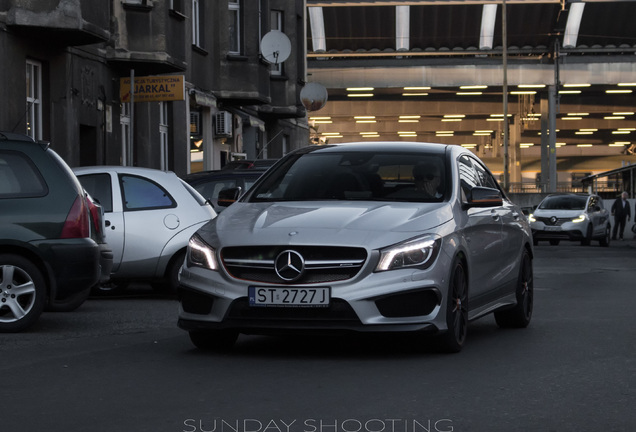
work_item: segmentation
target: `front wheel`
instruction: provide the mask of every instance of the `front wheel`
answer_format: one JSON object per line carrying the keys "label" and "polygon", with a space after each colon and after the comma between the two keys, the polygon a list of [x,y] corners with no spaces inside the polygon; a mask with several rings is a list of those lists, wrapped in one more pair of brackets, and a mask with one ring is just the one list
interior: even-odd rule
{"label": "front wheel", "polygon": [[593,232],[593,228],[591,223],[590,222],[587,229],[585,239],[584,237],[581,241],[581,245],[585,246],[589,246],[591,243]]}
{"label": "front wheel", "polygon": [[460,258],[456,257],[453,263],[447,298],[446,313],[447,332],[441,336],[440,340],[443,351],[451,353],[459,352],[463,347],[467,336],[468,320],[468,282],[467,275],[464,264]]}
{"label": "front wheel", "polygon": [[605,231],[603,238],[599,239],[600,246],[604,247],[608,247],[610,243],[611,235],[611,230],[609,225],[607,225]]}
{"label": "front wheel", "polygon": [[533,305],[533,269],[532,260],[527,250],[524,250],[521,260],[521,264],[518,279],[516,291],[516,297],[517,303],[513,308],[495,312],[494,314],[497,325],[503,328],[524,328],[528,326],[532,317]]}
{"label": "front wheel", "polygon": [[0,332],[17,332],[22,331],[34,324],[43,311],[45,305],[46,289],[44,277],[41,272],[34,263],[18,255],[10,254],[0,254]]}

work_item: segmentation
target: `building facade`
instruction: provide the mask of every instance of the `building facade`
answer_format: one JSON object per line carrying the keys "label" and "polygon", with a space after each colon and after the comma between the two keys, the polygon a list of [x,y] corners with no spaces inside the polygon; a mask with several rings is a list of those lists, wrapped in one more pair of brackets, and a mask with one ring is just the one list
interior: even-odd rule
{"label": "building facade", "polygon": [[[0,111],[0,130],[25,133],[37,139],[51,141],[53,148],[72,166],[95,165],[132,165],[171,170],[180,175],[204,169],[218,169],[235,158],[278,158],[290,150],[309,144],[306,112],[298,97],[306,79],[304,0],[217,0],[117,0],[96,2],[87,0],[53,0],[37,2],[10,0],[0,3],[0,50],[3,66],[0,70],[0,84],[3,101]],[[261,51],[261,41],[271,30],[291,48],[285,61],[269,63]],[[163,93],[164,87],[176,88],[178,92]]]}

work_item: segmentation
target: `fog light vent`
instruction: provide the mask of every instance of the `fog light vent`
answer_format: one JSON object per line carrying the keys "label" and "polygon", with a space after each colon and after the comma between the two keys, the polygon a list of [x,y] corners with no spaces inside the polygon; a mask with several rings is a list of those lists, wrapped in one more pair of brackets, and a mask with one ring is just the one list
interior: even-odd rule
{"label": "fog light vent", "polygon": [[432,289],[418,291],[398,294],[389,296],[376,300],[376,305],[381,314],[386,317],[392,318],[418,316],[422,316],[430,314],[440,302],[440,297],[438,292]]}
{"label": "fog light vent", "polygon": [[214,298],[208,296],[197,292],[181,290],[180,295],[180,300],[183,310],[188,313],[203,315],[208,315],[211,311],[214,302]]}

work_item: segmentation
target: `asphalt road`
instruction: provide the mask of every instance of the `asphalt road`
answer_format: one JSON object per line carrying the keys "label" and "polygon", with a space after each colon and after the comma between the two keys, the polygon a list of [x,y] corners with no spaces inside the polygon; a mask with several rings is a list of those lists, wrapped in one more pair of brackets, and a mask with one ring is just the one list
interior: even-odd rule
{"label": "asphalt road", "polygon": [[125,298],[92,298],[74,313],[45,313],[33,330],[19,334],[0,334],[0,430],[7,432],[101,432],[364,432],[635,431],[636,424],[636,239],[613,243],[609,248],[579,246],[574,243],[555,247],[542,244],[535,248],[535,313],[530,327],[523,330],[500,330],[490,316],[470,324],[468,345],[456,356],[411,349],[412,340],[400,338],[279,338],[241,336],[233,352],[225,354],[207,354],[194,349],[185,333],[176,327],[176,300],[155,297],[141,286]]}

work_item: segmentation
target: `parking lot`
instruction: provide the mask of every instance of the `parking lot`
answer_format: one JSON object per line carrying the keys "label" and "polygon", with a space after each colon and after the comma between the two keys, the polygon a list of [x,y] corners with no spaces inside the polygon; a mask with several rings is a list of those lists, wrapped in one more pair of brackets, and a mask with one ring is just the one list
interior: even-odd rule
{"label": "parking lot", "polygon": [[3,390],[3,430],[20,431],[145,431],[308,432],[539,431],[629,431],[636,427],[636,381],[634,312],[636,304],[636,242],[630,233],[624,242],[612,242],[609,248],[564,242],[557,246],[541,244],[535,248],[535,310],[532,324],[525,330],[499,330],[490,316],[470,324],[466,348],[456,356],[412,349],[409,338],[280,338],[241,336],[232,353],[208,354],[194,350],[185,332],[176,328],[177,302],[169,297],[158,297],[142,284],[127,295],[115,298],[92,298],[74,313],[46,313],[28,333],[0,335],[0,368]]}

